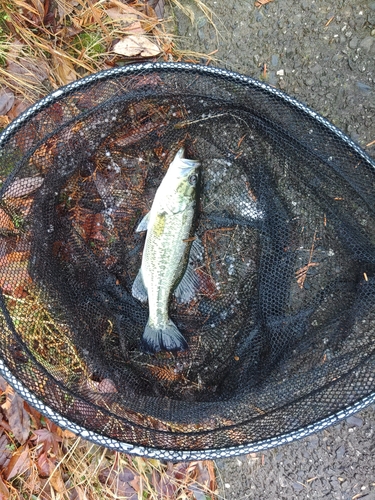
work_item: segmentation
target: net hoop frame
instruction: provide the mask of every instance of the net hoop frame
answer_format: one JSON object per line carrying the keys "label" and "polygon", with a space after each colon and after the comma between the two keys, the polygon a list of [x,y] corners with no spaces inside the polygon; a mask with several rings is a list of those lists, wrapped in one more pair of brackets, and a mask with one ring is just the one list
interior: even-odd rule
{"label": "net hoop frame", "polygon": [[[155,458],[173,461],[185,461],[227,458],[265,450],[301,439],[329,427],[375,403],[375,392],[355,403],[332,415],[317,422],[294,431],[256,442],[230,447],[195,450],[168,449],[140,446],[111,438],[86,429],[68,419],[48,406],[32,393],[9,369],[0,356],[0,375],[21,395],[24,400],[62,428],[69,430],[78,436],[97,444],[124,453],[151,458]],[[225,69],[189,63],[160,62],[152,63],[148,62],[134,64],[102,71],[75,81],[52,92],[27,109],[8,125],[0,135],[0,154],[2,148],[13,134],[44,108],[57,102],[67,94],[97,82],[141,72],[178,72],[182,71],[202,75],[208,75],[226,79],[256,89],[261,90],[280,99],[314,119],[354,150],[369,164],[375,169],[375,161],[353,141],[337,127],[309,107],[278,89],[248,76]],[[5,182],[0,192],[0,196],[7,187]]]}

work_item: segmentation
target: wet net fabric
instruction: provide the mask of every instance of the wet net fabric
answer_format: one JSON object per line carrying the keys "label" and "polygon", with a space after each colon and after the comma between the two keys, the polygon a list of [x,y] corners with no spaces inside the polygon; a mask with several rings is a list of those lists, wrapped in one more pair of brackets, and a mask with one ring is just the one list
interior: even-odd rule
{"label": "wet net fabric", "polygon": [[[18,391],[48,414],[63,416],[65,426],[94,432],[98,441],[107,444],[125,443],[162,458],[184,450],[186,457],[199,456],[199,451],[210,450],[212,456],[272,439],[283,439],[366,399],[375,392],[375,166],[372,160],[333,126],[292,99],[254,80],[223,71],[178,64],[148,64],[101,73],[53,93],[16,121],[2,135],[0,163],[0,273],[1,371],[19,384]],[[141,264],[145,234],[134,231],[142,218],[149,211],[158,186],[180,146],[185,148],[187,157],[201,161],[201,179],[193,239],[200,251],[191,252],[196,293],[187,304],[171,299],[169,314],[190,345],[185,352],[144,354],[139,344],[148,316],[148,306],[133,298],[131,288]]]}

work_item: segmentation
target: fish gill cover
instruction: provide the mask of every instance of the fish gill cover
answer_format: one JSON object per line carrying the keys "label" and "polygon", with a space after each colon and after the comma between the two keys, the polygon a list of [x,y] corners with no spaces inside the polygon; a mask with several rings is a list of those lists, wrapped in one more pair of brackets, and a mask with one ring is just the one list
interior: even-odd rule
{"label": "fish gill cover", "polygon": [[[357,145],[319,116],[278,91],[246,77],[220,70],[180,64],[145,64],[99,73],[49,95],[11,125],[1,136],[0,176],[2,183],[0,201],[1,372],[29,402],[63,426],[104,445],[134,453],[175,459],[226,456],[280,443],[334,421],[341,410],[350,411],[373,400],[375,389],[375,164]],[[200,162],[199,193],[189,239],[191,246],[188,268],[195,291],[186,302],[171,295],[168,314],[186,340],[188,348],[178,352],[145,353],[140,343],[149,315],[148,305],[134,297],[131,290],[141,265],[146,234],[136,229],[152,206],[156,191],[180,148],[184,148],[186,157]]]}

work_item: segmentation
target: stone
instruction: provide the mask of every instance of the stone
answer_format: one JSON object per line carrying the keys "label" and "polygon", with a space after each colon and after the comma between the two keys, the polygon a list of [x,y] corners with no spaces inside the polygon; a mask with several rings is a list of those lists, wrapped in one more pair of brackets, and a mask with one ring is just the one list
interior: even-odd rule
{"label": "stone", "polygon": [[275,67],[278,65],[279,59],[278,55],[274,54],[273,54],[271,58],[271,65]]}
{"label": "stone", "polygon": [[367,36],[361,41],[360,46],[362,48],[367,51],[369,51],[371,48],[374,42],[374,38],[371,36]]}
{"label": "stone", "polygon": [[294,490],[297,491],[302,491],[304,488],[303,484],[302,484],[298,482],[293,482],[292,485]]}
{"label": "stone", "polygon": [[336,451],[336,458],[339,459],[343,458],[343,457],[345,454],[346,450],[344,445],[340,446]]}
{"label": "stone", "polygon": [[352,50],[353,49],[357,48],[358,44],[358,39],[355,35],[349,42],[349,46]]}
{"label": "stone", "polygon": [[351,426],[362,427],[363,423],[363,420],[360,418],[356,416],[352,415],[346,419],[347,424]]}

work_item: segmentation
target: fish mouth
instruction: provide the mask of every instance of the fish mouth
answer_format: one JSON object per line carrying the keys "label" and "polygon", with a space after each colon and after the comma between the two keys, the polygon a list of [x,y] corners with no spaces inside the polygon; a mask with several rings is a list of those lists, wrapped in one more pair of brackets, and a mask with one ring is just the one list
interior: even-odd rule
{"label": "fish mouth", "polygon": [[179,161],[178,165],[181,177],[186,177],[188,176],[195,170],[200,167],[200,162],[197,160],[190,159],[184,158],[184,153],[185,151],[183,147],[177,152],[176,157],[177,157]]}

